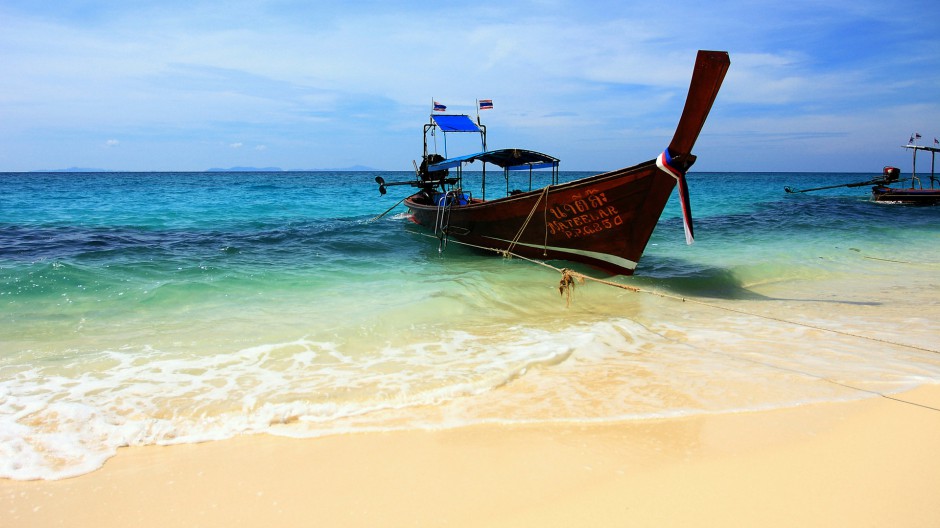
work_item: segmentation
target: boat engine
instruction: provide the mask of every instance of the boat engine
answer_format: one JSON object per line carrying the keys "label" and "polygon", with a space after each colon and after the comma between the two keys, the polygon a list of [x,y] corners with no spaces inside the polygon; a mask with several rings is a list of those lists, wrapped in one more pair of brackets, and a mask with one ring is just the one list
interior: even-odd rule
{"label": "boat engine", "polygon": [[885,166],[883,169],[883,175],[884,183],[887,184],[893,183],[899,181],[900,173],[900,169],[895,167]]}
{"label": "boat engine", "polygon": [[429,165],[440,162],[445,160],[445,158],[439,154],[429,154],[424,157],[420,165],[418,173],[422,181],[426,182],[433,185],[443,185],[445,179],[449,173],[448,169],[433,171],[428,170]]}

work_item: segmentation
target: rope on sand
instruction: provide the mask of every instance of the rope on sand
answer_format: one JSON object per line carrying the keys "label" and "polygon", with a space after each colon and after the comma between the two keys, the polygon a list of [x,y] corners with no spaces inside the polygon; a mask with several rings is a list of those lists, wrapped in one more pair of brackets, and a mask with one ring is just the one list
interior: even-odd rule
{"label": "rope on sand", "polygon": [[[621,284],[596,278],[564,268],[560,269],[544,263],[533,261],[548,267],[553,268],[562,273],[562,278],[559,288],[560,292],[567,297],[567,301],[570,306],[571,292],[576,284],[575,279],[582,284],[587,280],[639,293],[644,293],[670,299],[693,303],[712,308],[791,325],[799,326],[846,336],[873,341],[893,346],[912,349],[940,355],[940,351],[914,345],[896,342],[883,339],[819,326],[765,315],[688,298]],[[886,399],[922,408],[933,411],[940,412],[940,408],[906,400],[880,392],[855,386],[813,373],[805,371],[734,356],[734,358],[757,363],[774,369],[791,371],[853,390],[879,396]]]}
{"label": "rope on sand", "polygon": [[[875,337],[852,333],[802,322],[765,315],[689,298],[618,283],[594,277],[565,268],[559,268],[542,261],[532,259],[504,250],[498,250],[454,240],[459,244],[498,253],[507,258],[517,258],[562,273],[558,288],[561,295],[566,298],[566,303],[570,305],[573,290],[576,284],[590,281],[638,293],[642,293],[679,301],[692,303],[711,308],[787,324],[880,343],[892,346],[911,349],[939,355],[940,351],[914,345],[891,341]],[[902,399],[880,392],[851,385],[809,372],[744,358],[732,356],[737,359],[757,363],[775,369],[794,372],[857,391],[879,396],[886,399],[938,412],[939,408]]]}
{"label": "rope on sand", "polygon": [[[600,279],[564,268],[556,268],[546,263],[521,258],[554,269],[563,275],[558,289],[570,305],[571,293],[577,281],[582,284],[588,280],[638,293],[644,293],[683,302],[688,302],[712,308],[791,325],[799,326],[846,336],[873,341],[893,346],[912,349],[940,355],[940,351],[909,344],[895,342],[879,338],[832,329],[810,324],[760,314],[707,302],[626,285]],[[823,376],[802,370],[790,368],[736,356],[728,356],[733,358],[756,363],[775,369],[794,372],[857,391],[879,396],[886,399],[922,408],[933,411],[940,412],[940,408],[906,400],[877,391],[855,386]]]}
{"label": "rope on sand", "polygon": [[563,295],[567,295],[570,304],[570,291],[575,285],[575,279],[582,284],[587,280],[639,293],[643,293],[669,299],[692,303],[712,308],[801,327],[872,341],[894,346],[912,349],[934,354],[940,354],[940,350],[936,350],[911,344],[901,343],[880,338],[820,326],[816,325],[757,313],[685,297],[670,294],[617,283],[596,278],[564,268],[559,268],[536,261],[532,261],[554,269],[561,273],[563,277],[559,289]]}

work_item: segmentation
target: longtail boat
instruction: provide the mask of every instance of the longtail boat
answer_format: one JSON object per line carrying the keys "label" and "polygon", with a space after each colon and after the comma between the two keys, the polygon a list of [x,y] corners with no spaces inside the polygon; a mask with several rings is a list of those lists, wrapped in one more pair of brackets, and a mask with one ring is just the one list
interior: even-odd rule
{"label": "longtail boat", "polygon": [[[940,204],[940,180],[935,174],[934,168],[935,154],[940,152],[940,148],[913,144],[909,143],[902,148],[912,149],[913,155],[912,170],[909,187],[891,187],[891,184],[901,184],[900,171],[899,167],[885,166],[881,176],[866,181],[796,190],[785,186],[786,193],[803,193],[826,189],[848,187],[872,186],[871,195],[871,201],[885,203],[912,205],[935,205]],[[916,159],[918,151],[926,151],[932,153],[931,170],[929,178],[929,188],[925,187],[921,177],[917,176]],[[914,142],[914,135],[910,140]]]}
{"label": "longtail boat", "polygon": [[[720,51],[698,51],[685,105],[672,139],[667,148],[656,158],[636,165],[564,183],[558,183],[559,160],[549,155],[525,149],[486,150],[485,126],[466,115],[442,114],[432,111],[430,122],[424,125],[424,150],[420,166],[415,162],[416,180],[401,182],[386,182],[381,177],[375,178],[383,195],[390,185],[410,185],[421,190],[403,200],[413,221],[437,235],[443,243],[449,240],[476,247],[540,260],[564,260],[588,264],[614,274],[632,275],[674,188],[678,186],[687,243],[693,243],[693,225],[686,174],[696,158],[691,152],[715,100],[730,64],[728,53]],[[502,168],[507,182],[511,171],[530,171],[540,169],[552,169],[552,183],[542,188],[519,192],[508,189],[505,197],[486,200],[486,164]],[[445,136],[449,133],[480,133],[483,151],[450,158],[429,150],[428,137],[439,131]],[[483,162],[483,195],[476,198],[462,188],[463,166],[477,161]]]}
{"label": "longtail boat", "polygon": [[[878,202],[899,203],[911,205],[935,205],[940,204],[940,181],[935,175],[934,168],[935,154],[940,152],[940,148],[911,144],[903,146],[912,150],[912,170],[909,187],[891,187],[887,184],[880,184],[872,187],[872,200]],[[925,188],[922,179],[917,175],[916,164],[917,151],[931,152],[932,157],[931,164],[931,170],[929,178],[929,188]],[[899,181],[899,177],[895,177],[893,181]],[[886,166],[885,171],[892,168]]]}

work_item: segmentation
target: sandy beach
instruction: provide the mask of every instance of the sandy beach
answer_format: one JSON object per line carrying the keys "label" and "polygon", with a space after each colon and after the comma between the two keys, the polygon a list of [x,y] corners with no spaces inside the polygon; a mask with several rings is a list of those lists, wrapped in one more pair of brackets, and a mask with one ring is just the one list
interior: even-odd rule
{"label": "sandy beach", "polygon": [[259,435],[201,444],[123,449],[103,469],[80,477],[57,481],[0,481],[0,509],[5,527],[52,526],[211,526],[490,526],[868,526],[929,527],[940,522],[940,502],[936,501],[940,475],[940,387],[929,386],[896,396],[907,403],[881,397],[842,403],[822,403],[789,409],[601,425],[479,426],[449,430],[371,433],[298,440]]}

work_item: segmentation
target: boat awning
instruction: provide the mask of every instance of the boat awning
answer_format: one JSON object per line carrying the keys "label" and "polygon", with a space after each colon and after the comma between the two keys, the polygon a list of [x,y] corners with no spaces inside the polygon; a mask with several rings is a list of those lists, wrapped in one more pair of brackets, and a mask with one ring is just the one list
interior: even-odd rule
{"label": "boat awning", "polygon": [[457,115],[435,114],[430,116],[435,123],[444,132],[481,132],[479,126],[467,115]]}
{"label": "boat awning", "polygon": [[549,168],[557,167],[560,160],[549,155],[533,151],[520,149],[500,149],[451,158],[428,166],[429,170],[434,171],[446,169],[473,162],[477,160],[493,164],[508,170],[523,170]]}
{"label": "boat awning", "polygon": [[940,152],[940,148],[936,147],[917,145],[912,145],[904,145],[903,148],[918,150],[923,150],[932,152],[937,153],[935,152]]}

